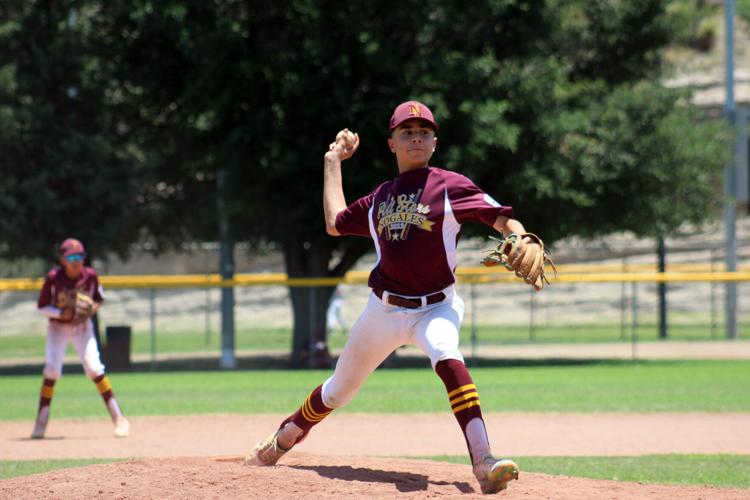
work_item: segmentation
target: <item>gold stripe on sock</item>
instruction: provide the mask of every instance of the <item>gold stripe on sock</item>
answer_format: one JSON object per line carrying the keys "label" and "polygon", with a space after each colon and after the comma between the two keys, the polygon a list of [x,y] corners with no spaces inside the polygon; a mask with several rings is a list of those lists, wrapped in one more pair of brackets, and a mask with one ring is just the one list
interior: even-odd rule
{"label": "gold stripe on sock", "polygon": [[468,384],[460,387],[448,393],[448,397],[449,399],[460,393],[464,392],[470,389],[472,389],[476,390],[476,385],[472,383],[473,384]]}
{"label": "gold stripe on sock", "polygon": [[480,401],[478,400],[474,400],[476,401],[471,401],[455,408],[453,410],[454,414],[455,414],[461,411],[469,408],[475,406],[480,406]]}
{"label": "gold stripe on sock", "polygon": [[315,411],[310,400],[310,396],[306,399],[305,403],[311,415],[315,417],[323,417],[327,416],[330,412],[330,411],[322,413],[319,413]]}
{"label": "gold stripe on sock", "polygon": [[310,413],[311,411],[308,405],[307,400],[301,408],[302,416],[310,422],[318,422],[323,420],[327,415],[327,414],[320,416],[314,416]]}
{"label": "gold stripe on sock", "polygon": [[101,395],[102,394],[103,394],[112,389],[112,388],[111,384],[106,376],[104,376],[96,385]]}
{"label": "gold stripe on sock", "polygon": [[451,399],[450,402],[451,406],[452,406],[462,401],[466,401],[473,398],[478,398],[478,394],[476,390],[472,390],[472,391],[465,393]]}
{"label": "gold stripe on sock", "polygon": [[302,412],[302,416],[307,420],[311,422],[319,422],[325,418],[330,415],[332,410],[325,413],[319,413],[314,410],[310,401],[309,396],[305,401],[301,408]]}

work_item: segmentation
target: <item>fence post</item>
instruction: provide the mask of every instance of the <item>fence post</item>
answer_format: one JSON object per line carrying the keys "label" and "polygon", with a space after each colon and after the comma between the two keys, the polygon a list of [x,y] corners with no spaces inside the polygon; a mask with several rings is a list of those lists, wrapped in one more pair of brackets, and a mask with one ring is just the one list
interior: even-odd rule
{"label": "fence post", "polygon": [[[622,341],[626,339],[626,313],[627,306],[626,287],[626,283],[624,280],[621,284],[621,306],[620,313],[621,329],[620,338]],[[622,273],[624,274],[626,271],[626,255],[623,254],[622,261]]]}
{"label": "fence post", "polygon": [[309,300],[309,315],[308,348],[309,352],[308,361],[308,366],[311,368],[315,368],[316,362],[315,327],[316,329],[316,306],[315,301],[316,295],[314,286],[309,286],[308,288]]}
{"label": "fence post", "polygon": [[151,353],[150,368],[153,372],[156,368],[156,329],[155,327],[156,311],[155,303],[156,299],[156,292],[155,288],[151,288],[150,291],[150,349]]}
{"label": "fence post", "polygon": [[210,291],[209,286],[205,288],[204,327],[204,344],[207,349],[210,344]]}
{"label": "fence post", "polygon": [[[205,298],[204,321],[204,343],[206,348],[208,348],[210,344],[210,286],[205,286]],[[209,282],[209,253],[204,247],[204,270],[206,282]]]}
{"label": "fence post", "polygon": [[529,341],[533,341],[535,339],[534,330],[534,320],[536,300],[535,292],[533,287],[529,287],[530,299],[530,304],[529,308],[530,312],[529,325]]}
{"label": "fence post", "polygon": [[476,316],[476,285],[472,282],[470,285],[470,325],[471,347],[471,364],[475,366],[476,360],[477,339]]}
{"label": "fence post", "polygon": [[[710,333],[713,340],[716,336],[717,331],[716,318],[717,314],[716,299],[716,282],[712,279],[709,283],[710,289]],[[711,263],[710,264],[710,269],[712,273],[716,272],[715,265],[715,259],[716,248],[711,249],[710,256]]]}
{"label": "fence post", "polygon": [[638,312],[637,285],[637,281],[632,281],[631,284],[631,341],[632,357],[633,361],[637,361],[637,348]]}

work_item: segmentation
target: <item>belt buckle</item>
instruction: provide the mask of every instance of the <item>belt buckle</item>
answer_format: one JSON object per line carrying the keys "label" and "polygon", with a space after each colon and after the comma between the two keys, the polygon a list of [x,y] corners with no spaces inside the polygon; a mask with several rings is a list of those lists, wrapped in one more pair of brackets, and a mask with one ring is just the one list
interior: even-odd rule
{"label": "belt buckle", "polygon": [[405,297],[393,294],[389,294],[389,297],[393,297],[398,303],[392,303],[389,301],[390,304],[400,307],[411,309],[416,309],[421,308],[425,306],[427,302],[425,296],[415,297]]}

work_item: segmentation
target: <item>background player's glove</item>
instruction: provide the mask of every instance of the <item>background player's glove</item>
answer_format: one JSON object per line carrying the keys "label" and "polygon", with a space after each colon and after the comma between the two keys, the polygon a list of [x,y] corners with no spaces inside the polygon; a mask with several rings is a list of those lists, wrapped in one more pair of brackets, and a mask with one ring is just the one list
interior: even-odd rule
{"label": "background player's glove", "polygon": [[81,293],[77,293],[76,298],[74,320],[75,323],[82,323],[89,319],[93,315],[94,307],[94,302],[92,298],[86,295]]}
{"label": "background player's glove", "polygon": [[65,307],[61,309],[60,315],[58,319],[61,321],[65,322],[69,322],[73,320],[75,315],[75,308],[73,307]]}
{"label": "background player's glove", "polygon": [[487,267],[502,265],[507,269],[513,271],[527,283],[531,285],[538,291],[542,289],[545,283],[550,284],[545,275],[545,265],[549,262],[556,274],[556,268],[553,261],[545,250],[543,241],[536,235],[531,233],[517,234],[513,233],[503,239],[490,238],[498,242],[495,248],[489,251],[489,254],[482,259],[481,263]]}

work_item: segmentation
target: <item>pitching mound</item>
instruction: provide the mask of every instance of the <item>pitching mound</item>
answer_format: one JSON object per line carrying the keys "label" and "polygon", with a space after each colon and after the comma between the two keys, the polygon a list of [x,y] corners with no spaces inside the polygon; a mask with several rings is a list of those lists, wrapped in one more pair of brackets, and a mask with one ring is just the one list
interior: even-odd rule
{"label": "pitching mound", "polygon": [[[62,470],[7,480],[0,482],[0,498],[29,499],[65,498],[72,499],[111,498],[125,499],[244,498],[338,499],[343,498],[405,498],[445,497],[482,498],[469,466],[423,461],[353,457],[331,457],[291,452],[280,465],[268,468],[246,467],[238,457],[180,458],[138,460]],[[512,482],[509,490],[502,493],[504,498],[534,498],[577,499],[586,498],[629,499],[646,498],[695,499],[699,498],[726,499],[746,498],[747,490],[698,486],[685,487],[593,480],[521,472],[520,480]]]}

